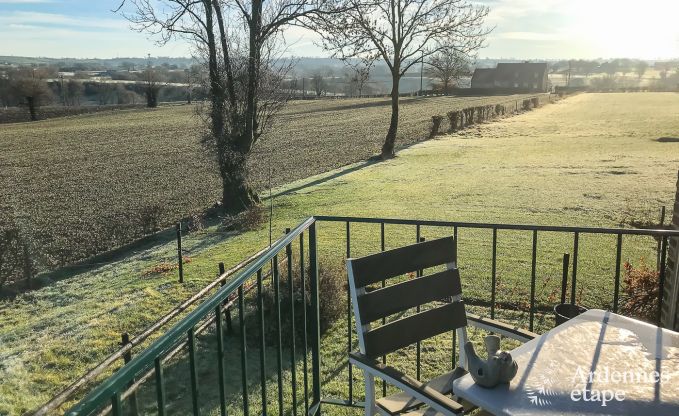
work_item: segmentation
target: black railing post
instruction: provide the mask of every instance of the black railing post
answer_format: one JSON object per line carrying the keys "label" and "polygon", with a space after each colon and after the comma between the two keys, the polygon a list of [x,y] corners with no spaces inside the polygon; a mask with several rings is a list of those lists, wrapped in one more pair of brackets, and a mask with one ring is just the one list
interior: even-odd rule
{"label": "black railing post", "polygon": [[621,266],[622,250],[622,241],[623,237],[622,234],[618,234],[617,238],[616,249],[616,257],[615,276],[614,287],[613,312],[616,313],[618,312],[619,299],[620,281]]}
{"label": "black railing post", "polygon": [[[350,287],[348,280],[347,281],[347,353],[349,354],[352,350],[352,311]],[[349,403],[353,405],[353,366],[349,361],[348,366]],[[351,258],[351,241],[350,222],[346,220],[346,259]]]}
{"label": "black railing post", "polygon": [[576,291],[577,273],[579,242],[579,233],[577,230],[574,234],[573,260],[572,271],[571,294],[571,304],[576,304]]}
{"label": "black railing post", "polygon": [[568,272],[570,260],[570,256],[568,253],[564,253],[562,263],[562,271],[561,294],[561,304],[566,304],[566,298],[568,278]]}
{"label": "black railing post", "polygon": [[277,351],[276,360],[277,366],[278,404],[279,416],[283,416],[283,408],[284,404],[283,397],[283,372],[282,367],[283,363],[282,344],[282,331],[280,290],[280,278],[278,266],[278,255],[274,255],[272,260],[273,266],[273,280],[275,309],[276,331],[276,343]]}
{"label": "black railing post", "polygon": [[184,283],[183,271],[183,267],[182,244],[182,237],[181,235],[182,231],[181,222],[176,223],[177,248],[178,262],[179,283]]}
{"label": "black railing post", "polygon": [[305,416],[309,414],[308,373],[308,335],[306,293],[305,271],[304,248],[304,235],[302,231],[299,236],[300,276],[300,283],[303,302],[302,314],[303,330],[302,329],[303,337],[303,375]]}
{"label": "black railing post", "polygon": [[[293,275],[292,270],[293,259],[292,256],[292,242],[286,246],[287,275],[289,284],[290,312],[290,321],[291,319],[290,329],[291,333],[290,338],[290,349],[292,388],[292,407],[291,414],[297,416],[297,389],[296,366],[296,350],[295,299],[295,292]],[[286,227],[285,234],[290,234],[291,229]]]}
{"label": "black railing post", "polygon": [[[662,241],[660,238],[657,243],[657,247],[656,270],[659,271],[660,269],[661,258],[661,254],[662,246],[661,248]],[[664,226],[665,214],[665,210],[666,210],[665,206],[662,206],[660,211],[659,228],[661,228]]]}
{"label": "black railing post", "polygon": [[187,334],[187,338],[189,357],[189,367],[191,391],[193,416],[200,416],[199,399],[198,380],[196,360],[195,329],[191,328]]}
{"label": "black railing post", "polygon": [[217,348],[218,372],[219,391],[220,403],[220,416],[227,416],[225,381],[225,376],[224,369],[225,365],[224,360],[224,337],[222,321],[222,306],[218,305],[215,309],[215,315]]}
{"label": "black railing post", "polygon": [[238,305],[239,315],[240,337],[241,363],[241,378],[243,398],[243,412],[244,416],[249,416],[248,384],[247,379],[248,379],[247,370],[247,354],[246,331],[246,326],[244,314],[245,313],[243,285],[238,287]]}
{"label": "black railing post", "polygon": [[[421,380],[421,342],[417,340],[416,347],[416,376],[417,380]],[[418,243],[425,242],[425,238],[420,236],[420,224],[417,227],[417,237]],[[418,270],[416,274],[418,278],[423,276],[424,270]],[[417,309],[418,314],[421,310],[421,307],[418,304]]]}
{"label": "black railing post", "polygon": [[497,228],[493,228],[492,235],[492,253],[491,276],[491,297],[490,314],[491,320],[495,318],[496,291],[497,269]]}
{"label": "black railing post", "polygon": [[[233,333],[233,325],[232,321],[231,308],[227,307],[225,311],[226,322],[227,332],[229,334]],[[219,275],[222,276],[225,272],[225,266],[223,262],[220,262],[218,266],[219,271]],[[226,283],[226,279],[224,279],[220,282],[220,286],[224,286]],[[224,304],[228,303],[229,300],[228,297],[224,300]]]}
{"label": "black railing post", "polygon": [[[385,237],[385,223],[381,221],[380,226],[380,247],[381,251],[385,251],[386,238]],[[387,393],[386,381],[382,379],[382,393],[383,397],[386,397]],[[386,355],[382,355],[382,364],[386,366]],[[386,285],[386,281],[382,279],[381,285],[383,289]],[[382,318],[382,325],[386,325],[386,318]]]}
{"label": "black railing post", "polygon": [[530,300],[529,323],[529,331],[534,331],[535,305],[536,278],[536,268],[537,246],[538,231],[533,229],[532,238],[532,254],[531,271],[530,294]]}
{"label": "black railing post", "polygon": [[309,260],[310,264],[309,273],[311,293],[312,329],[313,333],[311,341],[312,355],[312,372],[313,378],[312,383],[313,403],[316,407],[316,413],[321,414],[321,406],[320,351],[320,325],[319,292],[318,263],[317,254],[317,245],[316,224],[314,221],[309,228]]}
{"label": "black railing post", "polygon": [[[132,391],[129,396],[130,410],[130,415],[134,416],[138,415],[138,403],[137,398],[136,391]],[[130,343],[130,338],[128,333],[121,333],[121,345],[124,347]],[[130,362],[132,358],[131,350],[129,350],[123,354],[124,363],[126,364]],[[128,384],[128,388],[134,384],[134,379]]]}
{"label": "black railing post", "polygon": [[262,269],[257,270],[257,312],[259,319],[260,351],[260,382],[261,392],[262,414],[267,416],[267,398],[266,375],[266,355],[265,332],[264,305],[263,294]]}
{"label": "black railing post", "polygon": [[658,306],[658,320],[657,325],[660,326],[662,325],[662,308],[663,300],[666,269],[666,259],[668,248],[668,238],[665,236],[661,236],[661,255],[659,273],[659,283]]}
{"label": "black railing post", "polygon": [[155,379],[157,402],[158,416],[165,416],[166,414],[165,404],[166,396],[164,382],[164,375],[162,365],[162,361],[161,357],[157,357],[154,361],[155,375]]}

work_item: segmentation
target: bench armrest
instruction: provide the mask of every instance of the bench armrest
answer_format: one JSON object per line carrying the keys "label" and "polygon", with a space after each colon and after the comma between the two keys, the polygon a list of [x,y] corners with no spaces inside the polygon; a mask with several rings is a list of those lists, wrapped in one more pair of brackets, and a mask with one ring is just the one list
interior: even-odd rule
{"label": "bench armrest", "polygon": [[467,313],[467,318],[469,325],[470,325],[492,332],[500,334],[509,338],[524,342],[529,341],[539,336],[539,335],[530,331],[498,321],[493,319],[487,318],[472,314]]}
{"label": "bench armrest", "polygon": [[360,353],[354,352],[349,353],[349,361],[354,365],[368,372],[374,376],[382,379],[407,393],[434,409],[446,415],[453,414],[461,414],[464,410],[463,406],[450,398],[429,387],[424,383],[406,375],[398,370],[392,367],[384,365]]}

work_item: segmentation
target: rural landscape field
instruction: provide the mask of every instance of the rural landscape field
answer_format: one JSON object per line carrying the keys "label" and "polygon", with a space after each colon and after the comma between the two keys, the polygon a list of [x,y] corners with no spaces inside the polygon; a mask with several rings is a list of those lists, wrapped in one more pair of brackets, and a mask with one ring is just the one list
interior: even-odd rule
{"label": "rural landscape field", "polygon": [[[679,143],[657,140],[663,137],[673,137],[679,129],[679,96],[675,93],[642,93],[634,94],[579,94],[533,110],[420,143],[400,152],[396,159],[366,166],[360,163],[274,188],[272,224],[275,236],[310,215],[341,215],[460,220],[474,222],[523,223],[556,225],[615,226],[655,220],[660,206],[671,206],[679,163]],[[0,413],[15,414],[34,408],[118,347],[120,332],[136,333],[214,278],[218,261],[230,267],[268,243],[268,225],[261,225],[249,232],[226,232],[217,225],[187,236],[183,242],[191,262],[184,265],[186,284],[176,283],[176,270],[153,271],[176,256],[174,243],[155,246],[56,282],[44,288],[2,302],[0,328],[3,350]],[[610,305],[615,240],[596,237],[582,242],[581,267],[582,303],[592,308]],[[530,235],[517,232],[500,233],[498,272],[504,289],[499,293],[505,302],[518,305],[528,289],[527,274],[530,264]],[[489,283],[489,233],[482,230],[460,235],[460,263],[464,294],[471,300],[483,298]],[[540,241],[538,280],[538,304],[547,306],[559,283],[561,253],[571,251],[572,240],[556,236]],[[214,346],[208,333],[201,343],[201,407],[207,415],[218,411],[213,369],[208,358]],[[326,224],[319,229],[322,267],[338,267],[343,253],[343,224]],[[326,368],[322,371],[346,373],[341,348],[346,328],[340,319],[323,338],[328,363],[338,361],[340,368]],[[356,256],[379,248],[379,230],[367,225],[355,227],[351,247]],[[655,240],[639,238],[625,245],[624,260],[655,262]],[[387,248],[399,246],[414,238],[414,229],[387,225]],[[190,410],[185,393],[169,388],[171,408],[179,414]],[[237,406],[240,400],[236,390],[240,376],[235,366],[229,373],[232,406]],[[327,395],[340,394],[345,385],[331,383],[324,387]],[[421,235],[432,238],[447,231],[423,227]],[[168,369],[168,377],[186,377],[180,360],[177,370]],[[427,351],[432,358],[445,353],[433,344]],[[538,319],[538,327],[551,326],[551,316]],[[256,373],[257,357],[252,353],[252,371]],[[44,123],[73,123],[78,118]],[[226,344],[237,352],[236,339]]]}
{"label": "rural landscape field", "polygon": [[[7,125],[0,127],[0,182],[0,199],[4,212],[11,215],[33,242],[34,261],[37,271],[46,271],[78,261],[172,225],[179,219],[198,216],[219,201],[221,186],[214,162],[200,144],[201,121],[196,115],[197,106],[181,105],[144,110],[126,110]],[[292,101],[276,120],[273,130],[254,148],[249,166],[251,180],[256,188],[265,194],[269,186],[277,186],[367,159],[378,153],[389,116],[389,99],[377,99]],[[407,146],[429,137],[432,116],[467,107],[502,103],[513,108],[520,107],[528,93],[504,96],[404,98],[398,142],[400,146]],[[41,166],[50,166],[49,170],[35,168]]]}
{"label": "rural landscape field", "polygon": [[677,0],[647,0],[642,4],[612,0],[201,0],[0,0],[0,416],[377,416],[679,415],[679,33]]}

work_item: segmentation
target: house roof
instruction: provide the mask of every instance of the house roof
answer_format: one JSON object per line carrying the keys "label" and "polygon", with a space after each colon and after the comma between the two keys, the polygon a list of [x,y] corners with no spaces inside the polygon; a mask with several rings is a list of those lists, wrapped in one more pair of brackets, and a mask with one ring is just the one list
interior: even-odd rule
{"label": "house roof", "polygon": [[476,68],[473,74],[472,79],[472,83],[488,83],[492,84],[494,82],[494,78],[495,68]]}
{"label": "house roof", "polygon": [[547,72],[547,63],[538,63],[526,62],[524,63],[498,63],[494,75],[495,80],[512,80],[516,79],[518,73],[518,79],[522,80],[525,79],[529,80],[534,78],[534,74],[537,73],[540,78]]}

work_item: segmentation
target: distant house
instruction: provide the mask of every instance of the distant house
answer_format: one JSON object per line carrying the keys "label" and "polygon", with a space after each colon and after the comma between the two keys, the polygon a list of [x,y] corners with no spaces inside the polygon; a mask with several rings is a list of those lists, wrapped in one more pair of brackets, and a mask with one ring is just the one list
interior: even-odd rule
{"label": "distant house", "polygon": [[544,92],[548,91],[548,69],[546,63],[539,63],[525,62],[523,63],[498,63],[496,68],[477,68],[474,72],[471,82],[471,87],[481,89],[512,90],[534,92]]}
{"label": "distant house", "polygon": [[495,68],[477,68],[474,72],[472,77],[471,84],[472,88],[476,88],[489,89],[495,87],[494,75],[496,70]]}

